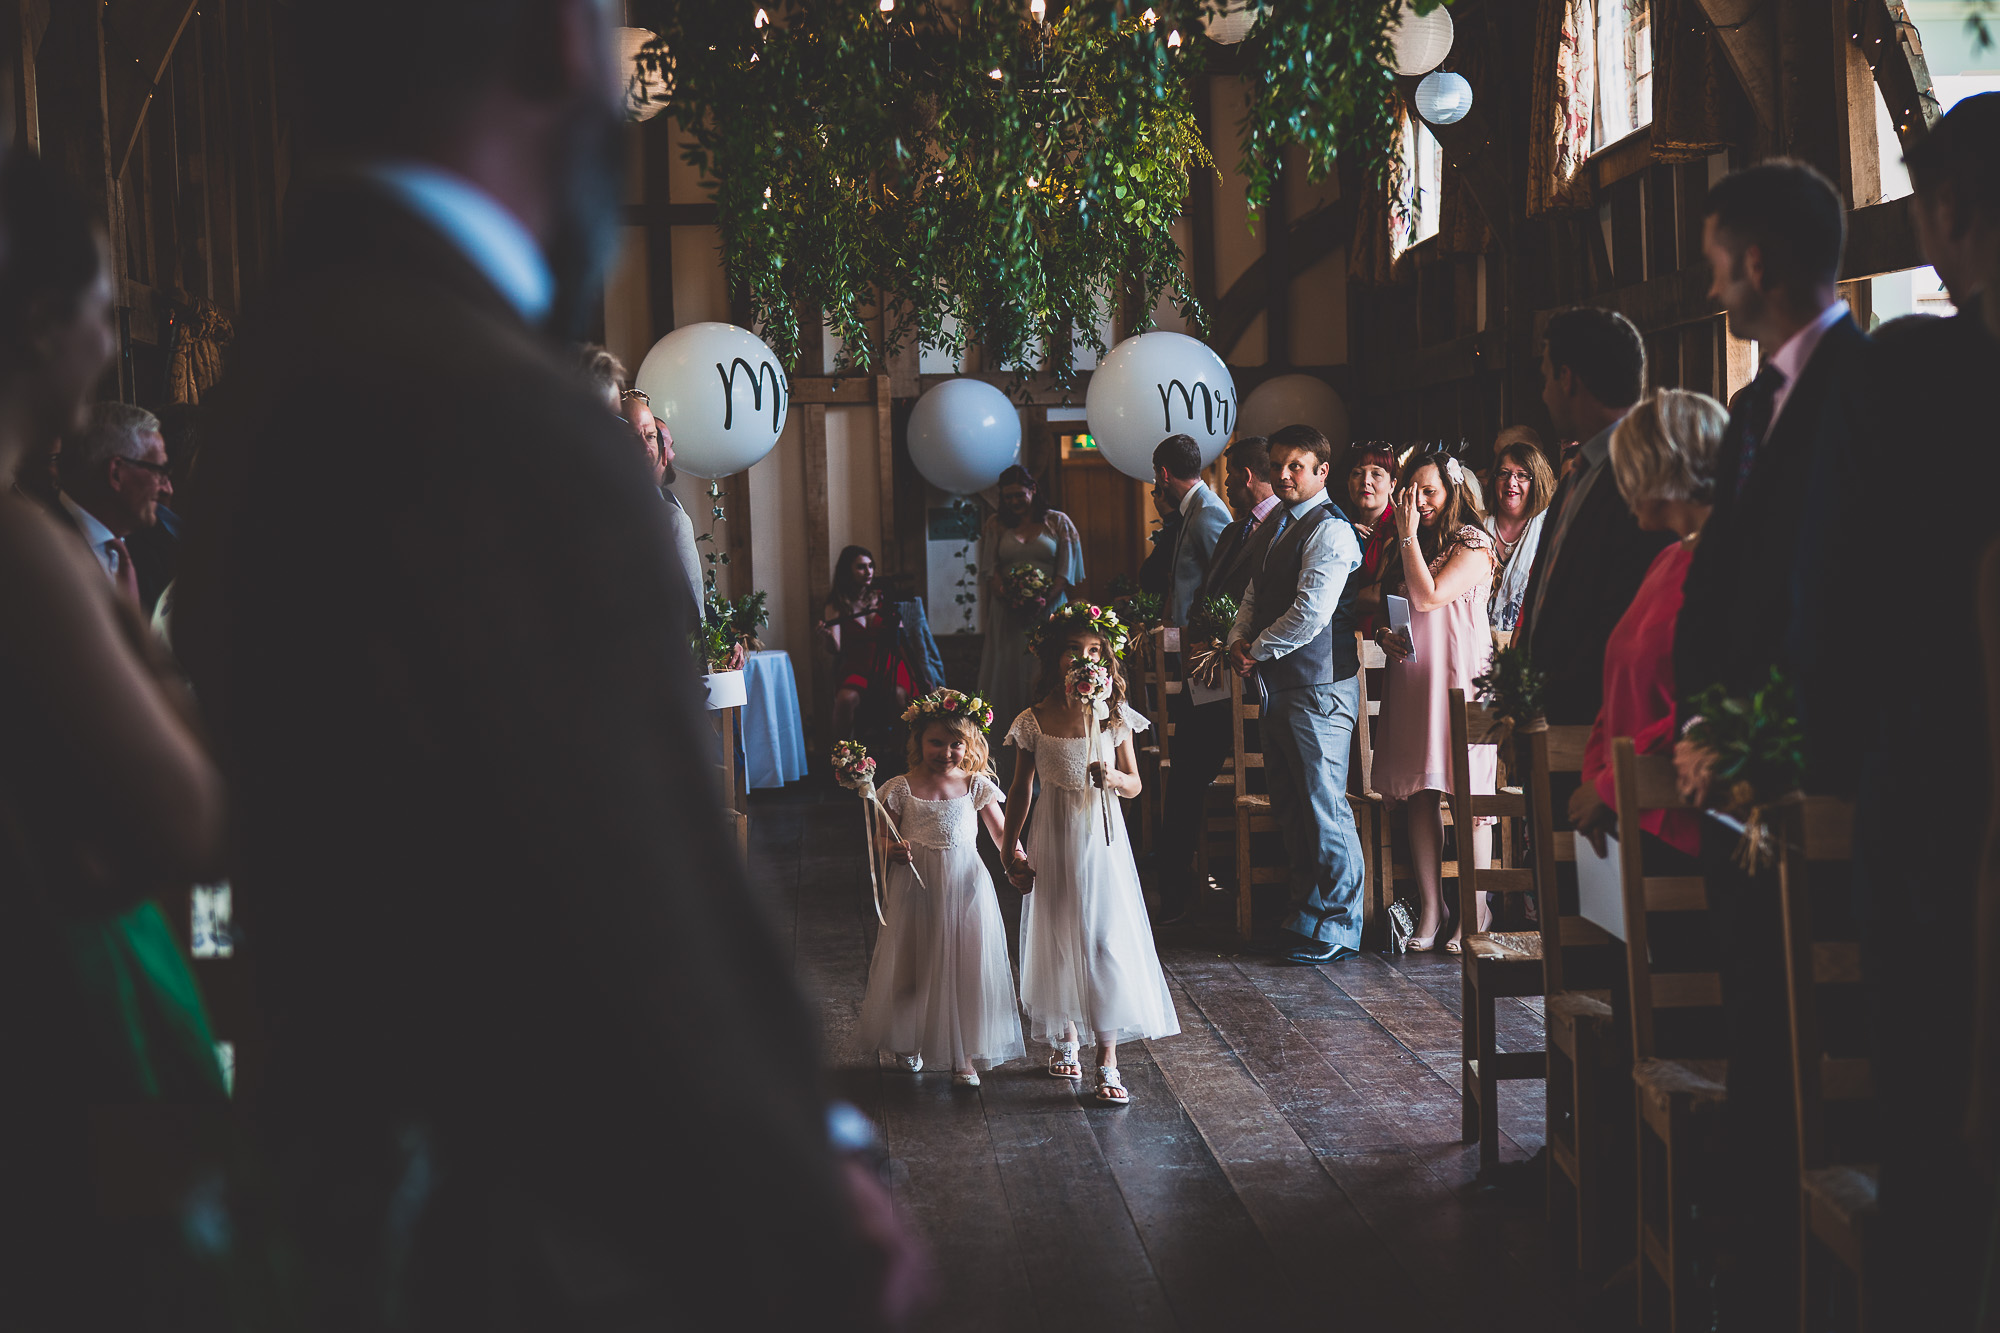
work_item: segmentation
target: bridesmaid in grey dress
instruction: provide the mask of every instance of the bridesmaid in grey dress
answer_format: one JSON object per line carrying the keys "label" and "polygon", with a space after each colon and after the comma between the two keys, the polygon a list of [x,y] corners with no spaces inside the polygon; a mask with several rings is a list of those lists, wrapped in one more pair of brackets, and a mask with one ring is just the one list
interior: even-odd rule
{"label": "bridesmaid in grey dress", "polygon": [[[984,525],[979,559],[988,611],[978,690],[992,704],[996,718],[1011,718],[1034,703],[1033,689],[1040,666],[1026,643],[1029,631],[1069,597],[1085,578],[1080,540],[1072,519],[1037,499],[1035,480],[1025,467],[1014,465],[1000,476],[1000,511]],[[1048,607],[1024,612],[1008,607],[1000,595],[1000,576],[1007,568],[1024,561],[1036,563],[1052,576],[1055,590]],[[994,757],[1003,784],[1011,780],[1013,751],[1005,746]]]}

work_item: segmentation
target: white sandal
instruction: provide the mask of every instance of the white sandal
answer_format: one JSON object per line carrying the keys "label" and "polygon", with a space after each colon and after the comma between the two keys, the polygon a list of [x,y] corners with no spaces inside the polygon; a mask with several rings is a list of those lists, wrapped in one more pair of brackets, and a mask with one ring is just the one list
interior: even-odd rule
{"label": "white sandal", "polygon": [[981,1085],[980,1075],[975,1071],[962,1073],[954,1071],[953,1078],[954,1084],[958,1086],[975,1088]]}
{"label": "white sandal", "polygon": [[1079,1057],[1080,1045],[1079,1041],[1070,1041],[1055,1044],[1048,1066],[1048,1072],[1052,1077],[1068,1079],[1080,1079],[1082,1075]]}
{"label": "white sandal", "polygon": [[1119,1070],[1115,1067],[1099,1066],[1098,1073],[1096,1100],[1102,1105],[1129,1105],[1129,1095],[1122,1081]]}
{"label": "white sandal", "polygon": [[900,1056],[899,1059],[905,1071],[912,1074],[920,1073],[923,1068],[923,1059],[920,1053],[909,1055]]}

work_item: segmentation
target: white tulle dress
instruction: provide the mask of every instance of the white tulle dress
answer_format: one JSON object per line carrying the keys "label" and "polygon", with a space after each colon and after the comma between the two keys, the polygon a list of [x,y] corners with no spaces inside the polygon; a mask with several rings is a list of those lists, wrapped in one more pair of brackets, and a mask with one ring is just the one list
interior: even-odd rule
{"label": "white tulle dress", "polygon": [[[1107,846],[1101,791],[1088,783],[1091,739],[1055,737],[1042,734],[1032,707],[1018,716],[1005,739],[1034,756],[1040,785],[1024,846],[1038,877],[1024,901],[1021,921],[1022,1003],[1036,1041],[1059,1043],[1067,1024],[1075,1023],[1079,1038],[1124,1041],[1173,1035],[1181,1028],[1157,955],[1122,812],[1113,796],[1110,842]],[[1097,745],[1098,758],[1150,723],[1127,706],[1120,722]]]}
{"label": "white tulle dress", "polygon": [[898,1054],[921,1054],[927,1066],[939,1069],[990,1068],[1025,1052],[1003,921],[992,881],[978,852],[979,811],[1005,797],[991,778],[976,776],[966,796],[930,802],[913,796],[906,778],[898,775],[878,791],[910,847],[921,887],[905,865],[891,865],[887,886],[886,923],[879,933],[856,1035],[865,1046]]}

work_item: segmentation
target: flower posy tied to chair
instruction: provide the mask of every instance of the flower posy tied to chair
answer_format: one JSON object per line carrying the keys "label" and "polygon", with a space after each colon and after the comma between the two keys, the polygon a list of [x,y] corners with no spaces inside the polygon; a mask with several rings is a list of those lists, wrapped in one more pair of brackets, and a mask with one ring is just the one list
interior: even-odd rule
{"label": "flower posy tied to chair", "polygon": [[[831,757],[833,771],[839,785],[854,791],[862,798],[871,882],[871,896],[879,923],[886,924],[883,902],[886,866],[877,864],[882,855],[878,846],[878,819],[892,840],[901,842],[901,836],[892,817],[877,796],[873,780],[876,764],[863,743],[856,740],[843,740],[836,744]],[[913,864],[908,868],[919,887],[923,887],[921,877]]]}

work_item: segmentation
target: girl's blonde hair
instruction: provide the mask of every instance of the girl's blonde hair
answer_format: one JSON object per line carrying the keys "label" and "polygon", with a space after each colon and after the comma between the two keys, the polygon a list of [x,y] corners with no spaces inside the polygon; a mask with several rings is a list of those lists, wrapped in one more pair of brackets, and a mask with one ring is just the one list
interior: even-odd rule
{"label": "girl's blonde hair", "polygon": [[1086,636],[1098,638],[1104,649],[1102,660],[1109,670],[1112,683],[1108,715],[1101,724],[1103,730],[1111,730],[1122,722],[1126,688],[1122,667],[1111,641],[1099,630],[1084,625],[1067,633],[1046,635],[1036,649],[1042,667],[1036,687],[1037,701],[1059,695],[1065,688],[1068,661],[1072,651],[1073,640]]}
{"label": "girl's blonde hair", "polygon": [[916,769],[922,762],[923,739],[931,728],[945,728],[965,740],[966,753],[962,768],[970,777],[990,773],[990,750],[984,731],[968,717],[946,714],[926,716],[910,726],[906,747],[907,768]]}

